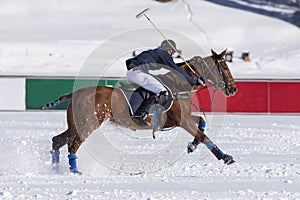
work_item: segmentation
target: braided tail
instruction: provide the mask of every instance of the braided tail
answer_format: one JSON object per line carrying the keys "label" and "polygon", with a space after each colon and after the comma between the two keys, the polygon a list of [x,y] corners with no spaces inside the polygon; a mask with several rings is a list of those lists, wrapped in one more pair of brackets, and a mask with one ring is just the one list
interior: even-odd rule
{"label": "braided tail", "polygon": [[66,94],[60,97],[56,100],[52,102],[45,104],[42,108],[43,110],[48,109],[55,107],[55,106],[60,104],[61,103],[65,102],[67,100],[72,98],[72,93],[67,93],[69,94]]}

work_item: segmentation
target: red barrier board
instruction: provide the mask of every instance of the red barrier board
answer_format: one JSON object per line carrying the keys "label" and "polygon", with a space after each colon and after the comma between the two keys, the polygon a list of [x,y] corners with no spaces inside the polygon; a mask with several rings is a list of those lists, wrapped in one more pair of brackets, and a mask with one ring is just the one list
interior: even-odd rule
{"label": "red barrier board", "polygon": [[238,91],[235,96],[229,97],[227,97],[227,112],[254,112],[259,113],[264,112],[268,112],[268,83],[266,82],[236,82],[237,87]]}
{"label": "red barrier board", "polygon": [[299,113],[300,111],[300,82],[270,82],[270,112],[273,113],[283,113],[281,112],[288,113]]}
{"label": "red barrier board", "polygon": [[[217,91],[214,95],[213,89],[209,89],[199,91],[194,95],[193,99],[193,103],[200,108],[205,108],[204,111],[211,112],[236,112],[259,113],[300,113],[300,81],[276,81],[272,80],[260,81],[247,81],[238,80],[236,83],[238,91],[235,96],[229,97],[225,97],[221,91]],[[193,106],[192,111],[199,111]],[[210,101],[213,99],[213,102]]]}
{"label": "red barrier board", "polygon": [[206,89],[198,91],[196,93],[194,96],[193,101],[195,106],[196,105],[198,105],[197,109],[196,110],[194,105],[193,107],[192,110],[195,111],[217,112],[226,112],[227,105],[226,102],[227,98],[224,95],[220,90],[213,89],[209,88],[211,89]]}

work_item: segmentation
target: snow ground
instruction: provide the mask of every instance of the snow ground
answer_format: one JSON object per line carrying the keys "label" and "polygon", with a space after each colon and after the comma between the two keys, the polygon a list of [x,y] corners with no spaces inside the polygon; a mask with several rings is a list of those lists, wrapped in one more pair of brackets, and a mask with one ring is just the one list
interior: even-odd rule
{"label": "snow ground", "polygon": [[[208,135],[214,138],[214,142],[224,151],[234,156],[236,163],[230,166],[225,166],[221,161],[217,161],[203,146],[192,154],[186,154],[185,146],[192,138],[181,129],[173,130],[162,134],[179,134],[186,135],[187,141],[175,141],[172,145],[181,144],[177,147],[182,154],[168,166],[161,169],[136,175],[104,167],[99,168],[99,162],[87,154],[86,145],[90,145],[96,142],[95,140],[88,140],[78,153],[79,157],[79,169],[83,172],[82,176],[68,174],[67,153],[66,146],[61,149],[61,174],[53,174],[51,170],[51,160],[49,151],[51,147],[51,138],[66,129],[65,112],[56,111],[54,112],[0,112],[0,199],[290,199],[300,199],[300,193],[300,128],[298,116],[266,115],[228,115],[224,117],[224,121],[221,125],[221,135],[215,135],[209,130]],[[131,152],[136,153],[149,143],[154,144],[160,142],[164,135],[158,133],[156,141],[149,137],[145,137],[139,140],[141,143],[135,148],[130,148]],[[117,133],[120,129],[107,122],[101,129],[110,133]],[[136,138],[127,136],[128,140],[121,140],[126,147],[130,147]],[[212,121],[210,126],[217,126]],[[139,138],[142,133],[136,133]],[[126,161],[119,160],[125,165]]]}

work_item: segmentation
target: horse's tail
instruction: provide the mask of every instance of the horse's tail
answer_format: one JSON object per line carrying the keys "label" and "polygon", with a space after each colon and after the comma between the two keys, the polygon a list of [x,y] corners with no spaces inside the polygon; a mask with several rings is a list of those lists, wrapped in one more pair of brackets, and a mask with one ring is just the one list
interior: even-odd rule
{"label": "horse's tail", "polygon": [[45,104],[42,108],[43,110],[53,108],[51,107],[55,107],[55,106],[60,104],[61,103],[65,102],[67,100],[72,98],[72,94],[74,93],[70,93],[66,94],[62,96],[59,97],[59,98],[52,102]]}

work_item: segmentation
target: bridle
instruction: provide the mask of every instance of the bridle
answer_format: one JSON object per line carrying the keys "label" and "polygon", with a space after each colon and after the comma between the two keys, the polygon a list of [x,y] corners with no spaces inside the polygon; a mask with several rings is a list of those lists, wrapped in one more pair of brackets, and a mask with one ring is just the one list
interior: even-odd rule
{"label": "bridle", "polygon": [[[206,81],[209,86],[210,87],[214,87],[218,89],[224,89],[225,86],[228,85],[228,80],[225,74],[224,75],[224,70],[222,65],[221,63],[225,61],[222,57],[221,59],[216,59],[214,65],[212,69],[203,61],[204,63],[205,64],[201,65],[203,71],[205,71],[204,67],[206,67],[206,73],[202,76],[204,76],[204,80]],[[219,75],[221,76],[223,80],[222,81],[218,81],[213,72],[215,72],[213,71],[217,70]],[[211,80],[208,78],[205,77],[209,77],[214,80]]]}
{"label": "bridle", "polygon": [[[229,94],[231,93],[230,90],[231,87],[235,87],[235,83],[231,84],[230,82],[234,79],[231,77],[227,77],[225,71],[225,70],[229,70],[224,66],[225,61],[226,62],[224,58],[215,58],[213,67],[211,69],[209,66],[203,58],[199,57],[192,59],[192,65],[197,65],[202,70],[203,74],[203,79],[207,86],[206,88],[208,87],[212,88],[212,87],[217,89],[218,90],[224,90]],[[217,69],[217,73],[221,78],[222,76],[222,80],[218,80],[214,72],[216,71]]]}
{"label": "bridle", "polygon": [[224,58],[220,58],[222,59],[215,61],[217,62],[216,66],[217,65],[219,73],[223,78],[223,80],[224,86],[220,89],[224,89],[225,87],[225,91],[229,94],[230,94],[230,88],[234,86],[235,88],[235,83],[231,84],[229,83],[233,80],[232,76],[231,78],[228,78],[224,72],[224,70],[229,70],[227,69],[221,64],[226,61],[225,60]]}
{"label": "bridle", "polygon": [[[206,85],[198,88],[189,92],[179,92],[176,94],[182,97],[181,95],[188,94],[192,94],[198,91],[203,90],[209,88],[215,88],[213,91],[213,97],[217,90],[225,90],[229,95],[230,93],[230,88],[231,86],[235,86],[235,84],[230,84],[230,83],[233,79],[232,77],[230,78],[226,76],[225,70],[228,70],[223,65],[224,62],[226,62],[224,58],[215,58],[217,57],[211,58],[209,56],[209,59],[213,59],[214,60],[214,64],[212,68],[211,69],[205,60],[206,59],[199,56],[195,57],[189,61],[190,64],[195,67],[195,68],[198,73],[197,73],[202,79]],[[218,80],[218,79],[215,74],[216,69],[218,74],[221,78],[222,76],[222,80]],[[201,69],[202,75],[198,70]]]}
{"label": "bridle", "polygon": [[[202,111],[206,110],[210,108],[214,100],[215,95],[217,91],[218,90],[222,90],[225,88],[229,94],[229,87],[231,86],[228,82],[232,80],[232,78],[228,78],[225,73],[226,68],[223,66],[223,62],[225,62],[225,58],[215,59],[214,64],[214,65],[211,69],[209,66],[203,58],[197,57],[199,58],[194,59],[192,65],[198,65],[201,69],[204,74],[203,75],[203,79],[206,84],[205,86],[197,88],[196,90],[191,91],[191,93],[192,93],[209,88],[215,88],[212,92],[212,98],[211,102],[208,106],[199,108],[197,106],[193,105],[197,109],[201,111]],[[223,78],[219,81],[215,75],[215,70],[217,70],[218,75]]]}
{"label": "bridle", "polygon": [[[230,81],[234,78],[228,78],[225,73],[224,71],[227,70],[223,65],[223,62],[226,62],[224,58],[216,59],[214,59],[214,65],[211,69],[209,66],[203,58],[197,56],[191,60],[190,59],[190,64],[193,66],[198,66],[202,71],[203,72],[202,77],[203,80],[206,85],[205,86],[201,86],[194,90],[187,92],[178,92],[176,95],[175,99],[179,99],[190,98],[190,95],[196,92],[209,88],[215,88],[212,92],[210,104],[204,107],[202,104],[201,98],[199,99],[200,101],[201,106],[199,107],[196,105],[192,103],[191,105],[197,110],[203,112],[204,117],[206,118],[205,110],[209,109],[212,106],[217,90],[222,90],[225,88],[226,91],[229,95],[229,87],[231,86]],[[215,70],[217,70],[218,75],[223,78],[219,82],[216,76],[215,78]],[[197,69],[198,75],[201,76],[201,75]],[[212,80],[208,79],[210,78],[214,80]]]}

